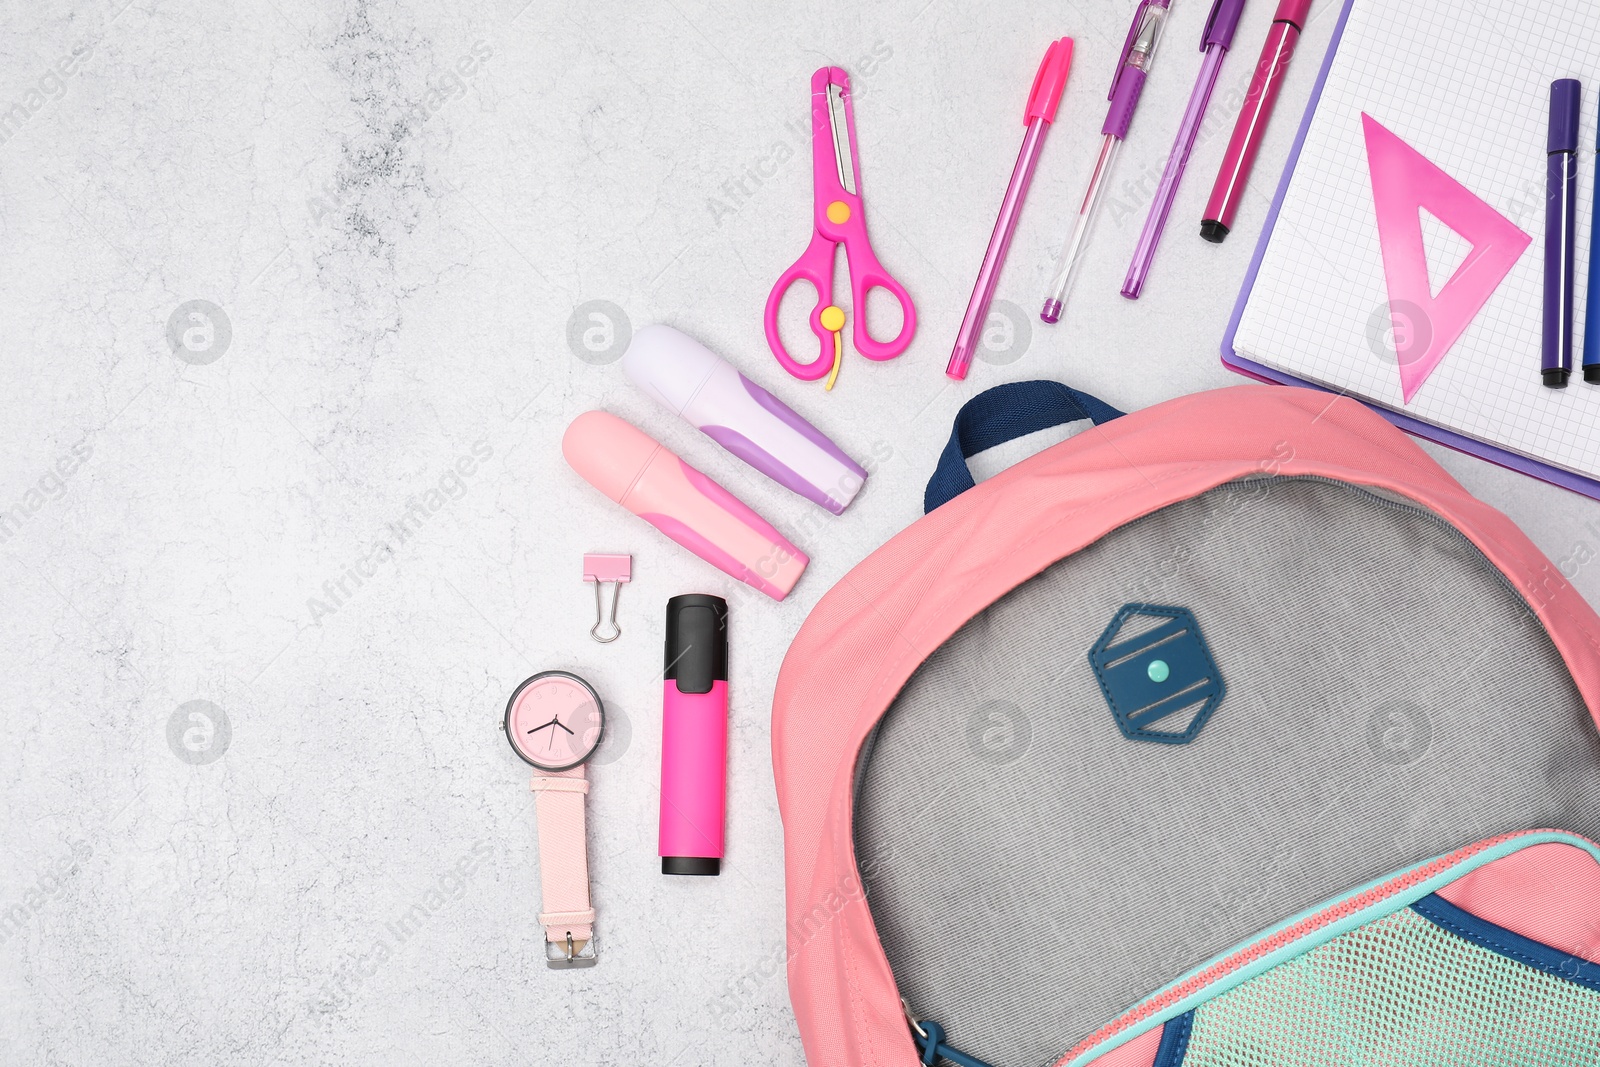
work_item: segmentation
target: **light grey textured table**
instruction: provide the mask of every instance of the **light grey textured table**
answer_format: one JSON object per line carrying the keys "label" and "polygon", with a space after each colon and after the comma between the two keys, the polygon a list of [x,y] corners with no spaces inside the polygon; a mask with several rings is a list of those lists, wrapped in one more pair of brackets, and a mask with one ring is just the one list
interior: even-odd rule
{"label": "light grey textured table", "polygon": [[[1132,305],[1115,292],[1196,66],[1193,50],[1209,4],[1183,0],[1065,323],[1045,329],[1032,314],[1091,162],[1108,72],[1131,5],[1116,2],[808,4],[442,2],[102,0],[10,6],[0,21],[0,284],[5,386],[0,402],[0,641],[6,652],[0,768],[0,1059],[8,1064],[801,1063],[784,983],[781,848],[766,721],[778,662],[809,607],[852,564],[918,515],[922,487],[961,401],[1000,380],[1057,377],[1130,409],[1238,380],[1217,365],[1218,341],[1333,22],[1331,0],[1307,34],[1235,239],[1217,249],[1193,235],[1232,118],[1219,114],[1202,140],[1145,299]],[[808,77],[827,62],[853,71],[868,227],[880,259],[916,296],[922,323],[910,352],[886,366],[848,355],[835,393],[788,380],[767,353],[759,318],[769,288],[810,237]],[[756,475],[650,406],[609,363],[625,330],[660,320],[698,335],[878,469],[857,504],[838,521]],[[549,972],[540,959],[529,777],[498,732],[504,698],[525,675],[557,666],[584,673],[607,699],[614,731],[593,773],[591,848],[602,963],[587,972]],[[814,555],[812,569],[786,604],[764,603],[593,494],[560,461],[566,421],[597,405],[636,421],[744,498]],[[718,880],[662,879],[654,852],[663,600],[684,591],[719,592],[734,601],[729,862]],[[1046,42],[1075,35],[1078,61],[998,293],[1018,310],[1009,350],[955,386],[941,372],[1017,149],[1024,96]],[[1575,495],[1442,451],[1449,471],[1513,517],[1594,598],[1600,509]],[[593,645],[580,555],[598,549],[635,554],[616,645]],[[1253,4],[1219,92],[1238,96],[1271,12]]]}

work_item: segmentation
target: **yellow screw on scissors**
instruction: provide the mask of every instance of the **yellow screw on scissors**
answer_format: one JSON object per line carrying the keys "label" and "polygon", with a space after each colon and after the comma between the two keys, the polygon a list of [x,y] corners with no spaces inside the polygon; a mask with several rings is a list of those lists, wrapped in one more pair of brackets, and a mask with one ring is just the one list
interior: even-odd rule
{"label": "yellow screw on scissors", "polygon": [[833,336],[833,347],[834,353],[832,367],[825,383],[825,391],[831,391],[838,376],[842,358],[842,337],[841,332],[846,320],[843,310],[834,305],[830,305],[822,310],[819,317],[823,328],[831,332]]}

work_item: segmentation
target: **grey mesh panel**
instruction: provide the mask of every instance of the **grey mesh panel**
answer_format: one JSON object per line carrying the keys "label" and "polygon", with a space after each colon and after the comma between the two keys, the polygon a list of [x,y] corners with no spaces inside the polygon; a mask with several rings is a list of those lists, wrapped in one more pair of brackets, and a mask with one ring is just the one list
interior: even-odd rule
{"label": "grey mesh panel", "polygon": [[[1093,1030],[1183,972],[1279,920],[1404,865],[1501,832],[1549,826],[1600,838],[1600,740],[1570,676],[1545,632],[1505,580],[1461,535],[1433,515],[1350,486],[1311,478],[1238,482],[1129,524],[1024,584],[965,625],[921,667],[895,701],[858,766],[855,843],[870,870],[869,904],[900,989],[920,1016],[942,1022],[954,1046],[1000,1067],[1051,1062]],[[1117,730],[1086,656],[1119,607],[1132,601],[1191,608],[1225,678],[1228,693],[1208,725],[1185,747],[1126,740]]]}

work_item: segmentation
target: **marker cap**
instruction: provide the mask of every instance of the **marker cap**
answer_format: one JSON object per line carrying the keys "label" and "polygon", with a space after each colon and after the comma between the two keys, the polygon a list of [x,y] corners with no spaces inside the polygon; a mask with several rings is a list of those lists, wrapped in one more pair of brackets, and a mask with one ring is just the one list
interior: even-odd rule
{"label": "marker cap", "polygon": [[581,477],[614,501],[625,504],[628,494],[651,459],[662,446],[646,434],[616,416],[604,411],[596,410],[582,413],[569,426],[563,437],[562,448],[565,459]]}
{"label": "marker cap", "polygon": [[715,681],[728,679],[727,603],[723,598],[706,594],[682,594],[668,599],[666,616],[664,680],[675,682],[679,691],[686,693],[709,693]]}
{"label": "marker cap", "polygon": [[1579,142],[1581,84],[1577,79],[1561,79],[1553,82],[1551,88],[1550,115],[1547,146],[1547,153],[1576,152]]}
{"label": "marker cap", "polygon": [[863,485],[868,473],[822,432],[766,390],[743,377],[736,368],[695,339],[669,326],[655,323],[636,331],[620,364],[628,377],[648,395],[716,441],[720,446],[780,484],[838,515],[843,512]]}
{"label": "marker cap", "polygon": [[1280,0],[1274,19],[1275,22],[1288,22],[1303,30],[1308,19],[1313,0]]}
{"label": "marker cap", "polygon": [[685,334],[663,324],[650,324],[636,331],[621,361],[622,369],[631,381],[663,406],[682,416],[710,377],[724,361],[704,345]]}

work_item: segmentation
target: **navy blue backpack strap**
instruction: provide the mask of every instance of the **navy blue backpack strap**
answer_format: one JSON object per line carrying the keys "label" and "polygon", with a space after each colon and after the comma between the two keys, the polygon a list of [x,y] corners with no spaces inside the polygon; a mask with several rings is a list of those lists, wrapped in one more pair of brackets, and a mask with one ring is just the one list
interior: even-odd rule
{"label": "navy blue backpack strap", "polygon": [[970,456],[1036,431],[1089,418],[1098,426],[1125,414],[1093,396],[1048,379],[1001,384],[972,397],[957,413],[952,433],[925,491],[924,512],[931,512],[976,485],[966,462]]}

